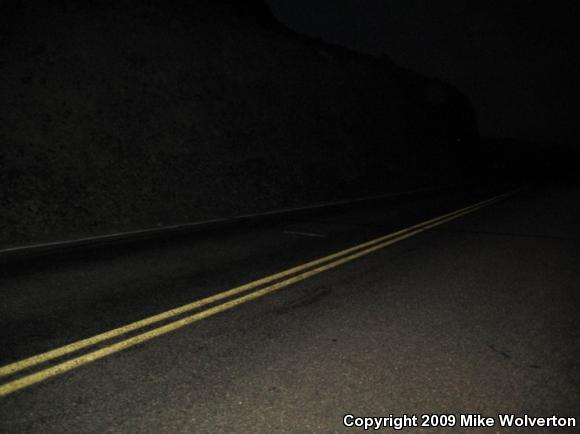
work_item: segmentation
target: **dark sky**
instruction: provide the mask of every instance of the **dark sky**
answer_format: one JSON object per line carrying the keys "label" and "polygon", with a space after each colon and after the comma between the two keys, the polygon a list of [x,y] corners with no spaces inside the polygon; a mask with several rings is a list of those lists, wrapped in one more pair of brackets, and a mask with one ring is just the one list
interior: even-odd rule
{"label": "dark sky", "polygon": [[579,60],[580,56],[579,7],[570,0],[547,1],[526,0],[473,0],[268,0],[279,19],[296,30],[365,52],[386,54],[396,63],[430,76],[435,76],[452,83],[469,96],[476,108],[481,132],[485,135],[567,143],[578,145],[580,141],[580,77]]}

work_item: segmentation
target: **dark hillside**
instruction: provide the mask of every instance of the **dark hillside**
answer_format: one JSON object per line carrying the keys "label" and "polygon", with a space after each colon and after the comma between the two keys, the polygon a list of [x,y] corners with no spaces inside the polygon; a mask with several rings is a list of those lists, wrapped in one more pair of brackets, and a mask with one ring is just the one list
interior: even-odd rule
{"label": "dark hillside", "polygon": [[365,56],[298,35],[278,24],[262,1],[206,0],[176,1],[51,1],[40,5],[29,0],[1,2],[0,27],[0,246],[207,219],[447,182],[458,174],[456,169],[469,153],[477,132],[470,103],[453,87],[397,67],[386,59]]}

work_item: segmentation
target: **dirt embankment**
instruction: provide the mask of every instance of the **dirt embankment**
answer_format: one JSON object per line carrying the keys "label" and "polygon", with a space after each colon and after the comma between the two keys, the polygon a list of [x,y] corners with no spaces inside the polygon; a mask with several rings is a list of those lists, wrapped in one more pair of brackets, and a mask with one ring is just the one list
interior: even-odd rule
{"label": "dirt embankment", "polygon": [[82,2],[58,0],[39,6],[31,0],[2,2],[0,44],[0,246],[155,226],[260,211],[444,182],[454,173],[476,134],[475,118],[468,101],[452,87],[399,68],[387,60],[368,57],[298,35],[278,24],[261,1],[204,0],[176,2],[119,0]]}

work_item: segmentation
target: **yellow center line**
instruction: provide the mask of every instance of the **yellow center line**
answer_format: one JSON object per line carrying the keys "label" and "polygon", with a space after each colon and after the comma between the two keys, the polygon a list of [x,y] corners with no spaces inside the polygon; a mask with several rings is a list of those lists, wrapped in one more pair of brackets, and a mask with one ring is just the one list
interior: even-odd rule
{"label": "yellow center line", "polygon": [[[478,203],[393,233],[284,271],[178,308],[165,312],[108,332],[8,365],[0,369],[4,376],[72,352],[143,327],[225,298],[242,293],[258,286],[334,259],[340,258],[327,264],[258,290],[165,325],[159,327],[108,346],[12,381],[0,386],[0,397],[45,380],[130,347],[178,329],[197,321],[209,317],[265,295],[375,251],[482,208],[498,201],[514,193],[507,193]],[[355,254],[347,254],[360,250]]]}
{"label": "yellow center line", "polygon": [[502,198],[502,196],[498,196],[443,215],[395,232],[340,251],[335,253],[280,272],[214,295],[155,315],[88,338],[73,342],[64,346],[0,367],[0,378],[31,367],[100,343],[145,327],[171,318],[219,301],[248,291],[257,287],[332,260],[386,240],[447,217],[479,207]]}

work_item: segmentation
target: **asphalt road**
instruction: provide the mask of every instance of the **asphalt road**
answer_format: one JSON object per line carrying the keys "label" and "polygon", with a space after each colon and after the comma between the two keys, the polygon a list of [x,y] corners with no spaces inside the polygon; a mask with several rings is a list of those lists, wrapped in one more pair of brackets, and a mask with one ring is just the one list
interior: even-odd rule
{"label": "asphalt road", "polygon": [[[526,190],[493,204],[237,306],[87,363],[87,354],[112,347],[192,314],[181,314],[0,378],[0,390],[8,391],[0,400],[0,433],[237,433],[327,433],[361,431],[343,426],[343,415],[370,416],[445,414],[478,414],[494,418],[496,424],[479,432],[580,432],[580,427],[500,428],[497,414],[537,417],[580,417],[580,191],[553,187]],[[455,194],[398,202],[244,230],[153,243],[3,266],[0,282],[0,367],[19,361],[222,292],[463,207],[492,196],[489,192]],[[6,386],[73,360],[81,360],[75,368],[14,391]],[[457,423],[455,427],[407,428],[400,432],[471,432]]]}

